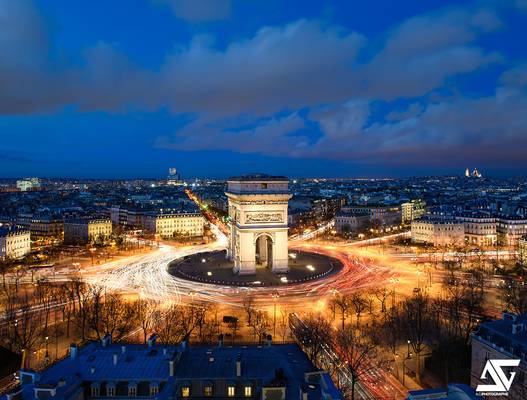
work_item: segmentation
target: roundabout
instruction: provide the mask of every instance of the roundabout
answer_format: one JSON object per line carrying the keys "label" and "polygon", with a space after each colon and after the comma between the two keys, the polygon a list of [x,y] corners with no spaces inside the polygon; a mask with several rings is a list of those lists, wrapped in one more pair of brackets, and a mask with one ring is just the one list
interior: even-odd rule
{"label": "roundabout", "polygon": [[287,273],[273,273],[270,268],[263,266],[257,266],[253,275],[241,275],[233,273],[233,263],[226,259],[226,251],[214,251],[203,253],[196,253],[171,262],[168,267],[168,272],[173,276],[195,282],[238,287],[257,287],[286,286],[315,281],[329,276],[342,270],[343,264],[337,259],[320,254],[302,251],[289,252],[288,269]]}

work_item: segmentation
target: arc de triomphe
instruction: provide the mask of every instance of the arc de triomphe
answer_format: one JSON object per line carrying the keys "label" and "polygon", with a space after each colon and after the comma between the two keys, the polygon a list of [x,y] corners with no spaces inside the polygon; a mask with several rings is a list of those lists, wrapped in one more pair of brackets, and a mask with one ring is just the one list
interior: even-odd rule
{"label": "arc de triomphe", "polygon": [[229,178],[227,182],[227,189],[225,193],[228,198],[228,205],[230,224],[229,245],[227,253],[228,258],[235,263],[233,271],[241,275],[255,274],[257,266],[270,268],[272,272],[279,273],[288,272],[288,200],[292,197],[288,189],[288,178],[281,176],[272,176],[260,174]]}

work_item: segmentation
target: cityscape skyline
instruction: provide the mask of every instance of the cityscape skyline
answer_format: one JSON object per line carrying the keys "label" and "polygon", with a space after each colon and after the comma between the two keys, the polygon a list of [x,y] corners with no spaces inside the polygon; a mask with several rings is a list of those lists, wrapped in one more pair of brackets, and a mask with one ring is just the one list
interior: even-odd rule
{"label": "cityscape skyline", "polygon": [[5,177],[35,176],[97,178],[162,177],[169,165],[180,165],[187,176],[225,177],[250,171],[287,172],[292,176],[372,177],[456,174],[464,168],[477,166],[487,176],[499,177],[525,175],[527,83],[526,51],[521,41],[527,16],[525,1],[467,3],[435,1],[380,2],[377,7],[339,2],[262,2],[161,0],[136,2],[124,9],[117,3],[92,2],[83,9],[63,0],[17,1],[0,0],[0,18],[4,22],[0,42],[0,80],[3,86],[0,96],[0,176]]}

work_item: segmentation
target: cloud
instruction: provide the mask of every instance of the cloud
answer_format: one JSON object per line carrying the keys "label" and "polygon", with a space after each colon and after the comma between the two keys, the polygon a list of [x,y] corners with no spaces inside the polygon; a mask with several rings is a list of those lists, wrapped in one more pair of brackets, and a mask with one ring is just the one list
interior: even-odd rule
{"label": "cloud", "polygon": [[217,20],[221,20],[229,18],[231,11],[231,0],[156,0],[157,2],[167,4],[171,7],[175,15],[190,22],[198,23],[199,22],[205,22]]}
{"label": "cloud", "polygon": [[[504,72],[494,96],[466,97],[458,93],[448,98],[434,98],[434,91],[445,87],[449,79],[502,61],[503,56],[478,45],[481,35],[499,29],[503,23],[492,10],[485,8],[449,9],[410,18],[396,25],[379,37],[368,37],[341,27],[303,19],[281,26],[264,26],[251,36],[217,47],[212,35],[196,35],[188,45],[177,45],[157,68],[147,69],[132,62],[118,45],[102,42],[96,43],[82,52],[82,64],[71,64],[54,56],[44,24],[30,1],[0,0],[0,22],[3,28],[0,39],[0,114],[25,114],[46,112],[70,105],[77,106],[80,111],[118,112],[129,109],[154,110],[167,107],[173,114],[187,114],[193,120],[179,131],[159,138],[155,146],[188,151],[203,150],[231,150],[244,153],[376,162],[381,156],[385,162],[444,162],[446,158],[481,157],[494,158],[496,149],[510,149],[509,162],[519,162],[521,145],[525,144],[527,67],[519,65]],[[198,2],[170,1],[179,17],[195,22],[229,17],[230,2],[213,2],[222,10],[202,6],[204,14],[192,14]],[[381,119],[376,115],[376,103],[386,104],[388,109]],[[394,100],[401,100],[409,107],[391,106]],[[319,128],[316,135],[307,132],[314,127]]]}
{"label": "cloud", "polygon": [[344,99],[353,87],[352,68],[355,58],[365,39],[361,35],[330,27],[326,28],[316,21],[301,20],[282,27],[266,27],[261,29],[251,38],[232,43],[223,51],[215,50],[209,37],[197,36],[187,48],[182,48],[170,56],[161,71],[168,102],[174,111],[197,111],[222,115],[244,112],[262,115],[288,108],[298,108],[317,102]]}
{"label": "cloud", "polygon": [[457,10],[414,17],[402,22],[387,33],[379,48],[378,41],[340,27],[323,24],[319,21],[300,20],[283,26],[263,27],[250,37],[234,41],[221,49],[216,47],[212,36],[198,35],[186,46],[179,46],[167,54],[165,62],[157,68],[147,70],[132,62],[116,45],[100,42],[83,51],[84,65],[72,65],[55,58],[38,15],[29,1],[13,2],[0,0],[0,15],[10,20],[3,32],[1,44],[4,49],[15,48],[14,55],[0,57],[0,79],[5,88],[0,94],[0,113],[32,113],[52,110],[68,105],[78,105],[81,110],[122,111],[130,108],[150,110],[167,107],[174,113],[194,113],[222,118],[244,115],[264,117],[276,112],[347,101],[351,97],[389,99],[422,95],[443,85],[448,77],[472,71],[499,60],[499,56],[472,44],[478,34],[499,27],[499,20],[488,10],[461,11]]}
{"label": "cloud", "polygon": [[169,148],[186,151],[207,150],[213,148],[217,150],[226,150],[244,153],[261,153],[273,155],[289,155],[305,146],[304,137],[297,132],[305,127],[305,121],[296,112],[280,117],[267,118],[252,123],[250,128],[234,129],[230,127],[220,127],[202,120],[197,120],[187,126],[178,136],[177,141],[170,137],[161,137],[155,145],[162,148]]}

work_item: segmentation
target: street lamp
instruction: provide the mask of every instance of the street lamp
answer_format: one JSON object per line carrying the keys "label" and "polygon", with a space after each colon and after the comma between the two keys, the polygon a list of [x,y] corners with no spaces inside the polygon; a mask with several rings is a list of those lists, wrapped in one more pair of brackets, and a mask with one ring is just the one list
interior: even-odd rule
{"label": "street lamp", "polygon": [[409,340],[407,340],[407,358],[410,358],[410,347],[411,341]]}
{"label": "street lamp", "polygon": [[49,356],[48,350],[48,346],[49,336],[46,336],[45,338],[45,342],[46,348],[45,357],[48,358]]}

